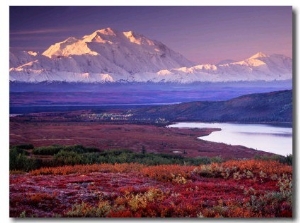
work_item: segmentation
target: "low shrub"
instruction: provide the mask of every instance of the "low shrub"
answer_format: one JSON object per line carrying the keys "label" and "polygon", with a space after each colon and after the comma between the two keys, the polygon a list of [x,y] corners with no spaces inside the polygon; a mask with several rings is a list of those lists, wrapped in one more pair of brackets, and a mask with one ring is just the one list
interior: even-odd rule
{"label": "low shrub", "polygon": [[31,144],[21,144],[13,147],[16,147],[17,149],[28,150],[34,149],[34,146]]}
{"label": "low shrub", "polygon": [[255,159],[258,160],[270,160],[279,161],[281,163],[286,164],[292,166],[293,155],[291,154],[284,156],[279,155],[265,156],[255,156]]}
{"label": "low shrub", "polygon": [[39,168],[40,166],[40,164],[38,160],[33,159],[29,158],[22,152],[20,153],[17,148],[12,148],[14,149],[10,149],[9,158],[9,168],[11,171],[15,170],[19,170],[28,171]]}
{"label": "low shrub", "polygon": [[58,153],[59,151],[63,149],[63,147],[62,146],[54,145],[52,146],[39,147],[32,150],[33,154],[38,155],[54,155]]}

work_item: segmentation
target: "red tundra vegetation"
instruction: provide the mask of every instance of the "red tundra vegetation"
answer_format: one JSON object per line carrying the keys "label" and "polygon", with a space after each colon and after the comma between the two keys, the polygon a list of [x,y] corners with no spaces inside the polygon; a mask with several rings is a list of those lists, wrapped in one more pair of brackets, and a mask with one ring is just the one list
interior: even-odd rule
{"label": "red tundra vegetation", "polygon": [[206,165],[196,166],[163,165],[155,166],[148,166],[133,163],[119,164],[104,164],[80,165],[46,168],[37,169],[25,174],[10,174],[10,217],[111,217],[115,218],[140,217],[170,217],[213,218],[218,217],[241,218],[249,218],[292,217],[292,167],[275,161],[267,160],[233,160],[222,163],[214,163]]}

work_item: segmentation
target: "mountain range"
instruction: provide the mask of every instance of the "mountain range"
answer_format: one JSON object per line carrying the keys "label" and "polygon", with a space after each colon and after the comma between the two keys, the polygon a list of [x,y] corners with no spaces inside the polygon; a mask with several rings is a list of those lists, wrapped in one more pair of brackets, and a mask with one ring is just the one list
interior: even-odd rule
{"label": "mountain range", "polygon": [[143,35],[131,31],[125,32],[121,32],[110,28],[106,28],[94,32],[81,38],[70,37],[63,41],[52,45],[42,53],[32,51],[10,52],[10,81],[15,82],[55,82],[57,81],[68,82],[101,83],[112,82],[163,82],[182,83],[205,82],[251,81],[263,81],[286,80],[292,79],[292,59],[283,55],[276,54],[268,55],[260,52],[244,60],[240,61],[224,60],[216,64],[202,64],[198,65],[190,61],[180,54],[167,47],[166,45],[158,41],[149,39]]}

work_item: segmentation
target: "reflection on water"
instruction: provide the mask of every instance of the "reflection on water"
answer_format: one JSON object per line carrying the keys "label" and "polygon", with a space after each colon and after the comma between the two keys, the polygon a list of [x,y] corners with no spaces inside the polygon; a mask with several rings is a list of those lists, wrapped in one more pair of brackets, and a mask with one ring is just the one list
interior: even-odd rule
{"label": "reflection on water", "polygon": [[288,137],[292,137],[292,133],[284,133],[286,132],[280,133],[262,133],[246,132],[239,132],[239,134],[255,135],[259,135],[274,136]]}
{"label": "reflection on water", "polygon": [[188,128],[221,128],[221,131],[216,131],[207,136],[199,137],[200,138],[208,141],[224,143],[232,145],[241,145],[246,147],[265,151],[270,152],[277,154],[284,155],[292,154],[292,128],[290,127],[278,126],[262,124],[244,124],[222,123],[179,123],[171,125],[167,127]]}

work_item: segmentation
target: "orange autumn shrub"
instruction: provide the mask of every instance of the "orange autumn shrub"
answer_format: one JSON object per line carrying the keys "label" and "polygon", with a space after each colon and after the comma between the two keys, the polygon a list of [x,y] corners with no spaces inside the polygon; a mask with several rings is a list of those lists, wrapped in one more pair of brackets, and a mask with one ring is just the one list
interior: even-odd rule
{"label": "orange autumn shrub", "polygon": [[196,167],[192,166],[188,166],[172,165],[160,165],[158,166],[151,166],[142,168],[140,171],[144,176],[152,178],[160,181],[169,182],[173,182],[177,183],[184,184],[186,183],[189,178],[190,180],[192,170]]}
{"label": "orange autumn shrub", "polygon": [[232,160],[222,163],[214,163],[200,166],[195,168],[192,173],[203,177],[224,178],[233,178],[237,180],[246,178],[250,179],[261,178],[268,178],[272,180],[277,180],[284,175],[292,176],[292,167],[288,165],[280,163],[281,162],[270,160]]}
{"label": "orange autumn shrub", "polygon": [[133,163],[124,163],[122,164],[103,164],[81,165],[68,166],[54,167],[46,167],[31,171],[30,174],[33,175],[52,175],[50,174],[56,175],[79,174],[87,174],[92,172],[96,172],[125,173],[134,172],[138,171],[143,167],[145,167],[141,164]]}
{"label": "orange autumn shrub", "polygon": [[248,170],[255,174],[259,174],[262,171],[268,175],[277,174],[281,175],[284,174],[292,174],[292,166],[289,166],[285,164],[283,164],[277,161],[269,160],[231,160],[224,163],[220,164],[223,168],[229,168],[233,169],[234,168],[238,171],[246,171]]}

